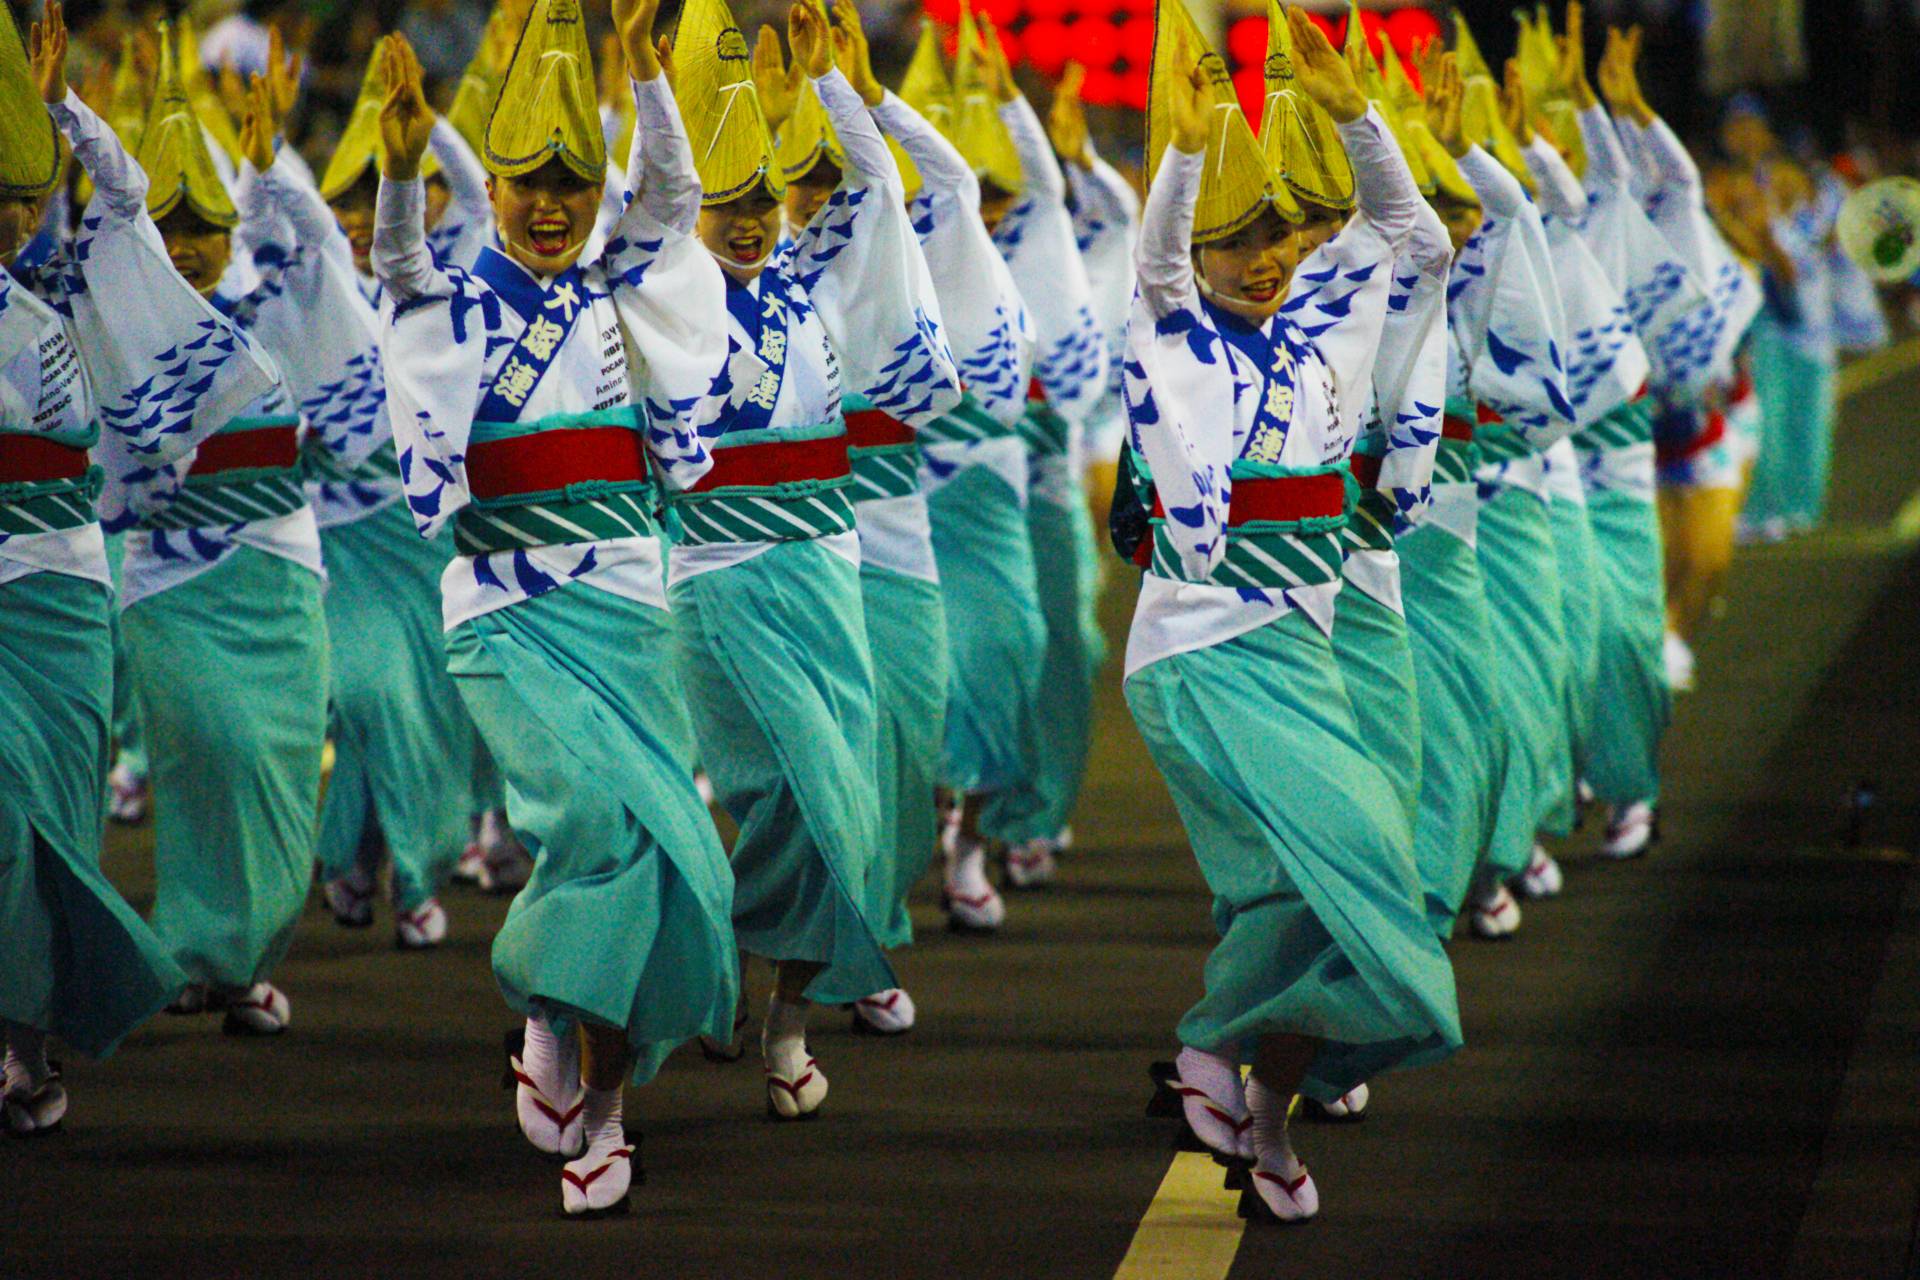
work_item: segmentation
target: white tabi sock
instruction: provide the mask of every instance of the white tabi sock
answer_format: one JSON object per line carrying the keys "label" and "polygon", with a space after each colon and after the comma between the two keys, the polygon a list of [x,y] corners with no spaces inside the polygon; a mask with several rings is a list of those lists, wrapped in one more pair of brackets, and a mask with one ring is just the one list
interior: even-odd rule
{"label": "white tabi sock", "polygon": [[1288,1120],[1293,1098],[1268,1089],[1256,1078],[1249,1081],[1246,1088],[1246,1099],[1253,1121],[1251,1132],[1255,1155],[1261,1167],[1268,1169],[1289,1180],[1296,1179],[1305,1168],[1293,1153],[1288,1132]]}
{"label": "white tabi sock", "polygon": [[770,1001],[763,1031],[763,1053],[770,1057],[780,1048],[789,1048],[797,1053],[804,1045],[807,1021],[811,1008],[811,1002],[787,1003],[775,994]]}
{"label": "white tabi sock", "polygon": [[33,1092],[52,1074],[45,1052],[47,1033],[21,1023],[8,1021],[4,1023],[6,1048],[4,1067],[6,1091]]}
{"label": "white tabi sock", "polygon": [[582,1120],[586,1142],[582,1160],[592,1159],[596,1154],[603,1158],[610,1151],[625,1145],[623,1118],[624,1085],[620,1085],[608,1090],[600,1090],[589,1087],[585,1090]]}
{"label": "white tabi sock", "polygon": [[527,1019],[522,1057],[522,1064],[527,1076],[535,1082],[535,1087],[552,1102],[563,1108],[571,1102],[569,1082],[566,1078],[566,1065],[571,1055],[548,1023],[540,1017],[531,1016]]}

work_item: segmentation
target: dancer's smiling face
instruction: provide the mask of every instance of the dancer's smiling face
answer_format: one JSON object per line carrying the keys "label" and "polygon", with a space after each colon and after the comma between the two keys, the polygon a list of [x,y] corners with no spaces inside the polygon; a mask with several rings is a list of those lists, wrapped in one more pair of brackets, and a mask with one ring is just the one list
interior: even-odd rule
{"label": "dancer's smiling face", "polygon": [[227,267],[231,256],[231,235],[229,230],[207,221],[191,210],[183,200],[157,224],[173,267],[204,297],[212,295]]}
{"label": "dancer's smiling face", "polygon": [[580,176],[556,159],[520,178],[491,178],[489,187],[498,233],[511,258],[538,274],[552,276],[568,269],[578,260],[595,225],[603,193],[601,185]]}
{"label": "dancer's smiling face", "polygon": [[1346,215],[1339,210],[1313,205],[1303,204],[1308,219],[1296,229],[1296,261],[1304,261],[1318,249],[1337,235],[1346,222]]}
{"label": "dancer's smiling face", "polygon": [[702,208],[697,225],[698,237],[730,276],[744,284],[755,279],[764,267],[778,241],[784,205],[761,183],[748,192],[727,202]]}
{"label": "dancer's smiling face", "polygon": [[830,198],[842,181],[842,171],[829,159],[822,157],[800,178],[788,180],[784,200],[787,224],[797,233],[808,225]]}
{"label": "dancer's smiling face", "polygon": [[362,275],[371,275],[371,251],[374,231],[378,176],[370,169],[358,183],[335,199],[329,206],[348,241],[356,268]]}
{"label": "dancer's smiling face", "polygon": [[1231,235],[1194,248],[1193,257],[1204,295],[1226,311],[1257,324],[1272,318],[1283,302],[1293,271],[1299,260],[1298,230],[1270,210]]}

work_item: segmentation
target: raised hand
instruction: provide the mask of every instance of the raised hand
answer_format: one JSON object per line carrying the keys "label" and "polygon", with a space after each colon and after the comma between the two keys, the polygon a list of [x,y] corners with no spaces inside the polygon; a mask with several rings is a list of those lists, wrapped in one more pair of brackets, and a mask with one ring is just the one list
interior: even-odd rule
{"label": "raised hand", "polygon": [[1048,124],[1050,139],[1060,160],[1083,169],[1091,168],[1088,128],[1080,94],[1085,78],[1085,67],[1077,61],[1070,61],[1053,97]]}
{"label": "raised hand", "polygon": [[770,25],[763,24],[758,31],[752,57],[752,76],[763,114],[770,130],[777,131],[794,112],[803,72],[797,63],[789,68],[785,61],[778,36]]}
{"label": "raised hand", "polygon": [[1439,61],[1434,74],[1426,79],[1426,110],[1428,122],[1436,138],[1450,155],[1457,160],[1465,156],[1473,145],[1465,136],[1462,119],[1464,87],[1456,56],[1447,52]]}
{"label": "raised hand", "polygon": [[1440,40],[1434,37],[1427,37],[1417,44],[1414,51],[1414,64],[1420,76],[1422,89],[1428,93],[1441,74],[1441,62],[1448,52]]}
{"label": "raised hand", "polygon": [[269,57],[263,81],[269,95],[268,104],[273,113],[271,122],[277,136],[297,101],[304,68],[303,60],[299,55],[287,56],[278,27],[269,27]]}
{"label": "raised hand", "polygon": [[629,73],[635,81],[648,82],[660,77],[663,70],[655,43],[653,29],[659,6],[659,0],[612,0],[612,16],[615,29],[626,57]]}
{"label": "raised hand", "polygon": [[810,0],[796,0],[788,10],[788,35],[795,65],[811,79],[818,79],[833,70],[832,44],[826,19]]}
{"label": "raised hand", "polygon": [[1367,105],[1354,69],[1332,46],[1324,32],[1298,8],[1287,8],[1286,14],[1294,44],[1296,76],[1301,88],[1339,123],[1351,122],[1365,116]]}
{"label": "raised hand", "polygon": [[250,90],[246,78],[241,74],[231,58],[223,62],[219,70],[216,83],[220,101],[230,117],[237,121],[243,120],[249,107]]}
{"label": "raised hand", "polygon": [[1599,103],[1588,77],[1584,41],[1584,13],[1580,0],[1569,0],[1566,15],[1566,33],[1559,41],[1560,64],[1558,70],[1558,78],[1561,86],[1572,99],[1576,109],[1583,111]]}
{"label": "raised hand", "polygon": [[1611,109],[1626,116],[1642,127],[1652,124],[1655,115],[1644,97],[1637,75],[1636,67],[1642,30],[1636,26],[1624,32],[1618,28],[1609,28],[1606,50],[1599,67],[1600,87]]}
{"label": "raised hand", "polygon": [[852,86],[869,108],[877,106],[884,100],[885,91],[872,70],[869,43],[864,31],[858,9],[853,0],[833,0],[833,15],[835,19],[834,39],[837,60]]}
{"label": "raised hand", "polygon": [[383,148],[383,175],[395,181],[409,181],[417,177],[432,133],[434,116],[425,96],[420,63],[405,36],[397,33],[386,37],[382,45],[381,58],[388,88],[380,119]]}
{"label": "raised hand", "polygon": [[620,109],[626,98],[626,59],[618,33],[609,31],[602,39],[596,63],[600,104],[603,109]]}
{"label": "raised hand", "polygon": [[65,102],[69,92],[66,70],[68,34],[64,20],[63,7],[57,0],[49,0],[44,17],[31,27],[29,47],[35,82],[43,101],[49,104]]}
{"label": "raised hand", "polygon": [[1188,153],[1204,152],[1208,141],[1214,104],[1214,92],[1211,77],[1194,56],[1189,35],[1181,31],[1176,42],[1175,66],[1187,68],[1184,73],[1176,74],[1172,79],[1170,98],[1171,144],[1179,150]]}
{"label": "raised hand", "polygon": [[1533,118],[1527,88],[1517,60],[1509,60],[1505,68],[1505,84],[1501,103],[1504,122],[1520,146],[1530,146],[1534,135]]}
{"label": "raised hand", "polygon": [[265,173],[275,163],[275,148],[279,133],[273,94],[266,77],[256,76],[251,81],[245,97],[240,140],[244,157],[257,173]]}

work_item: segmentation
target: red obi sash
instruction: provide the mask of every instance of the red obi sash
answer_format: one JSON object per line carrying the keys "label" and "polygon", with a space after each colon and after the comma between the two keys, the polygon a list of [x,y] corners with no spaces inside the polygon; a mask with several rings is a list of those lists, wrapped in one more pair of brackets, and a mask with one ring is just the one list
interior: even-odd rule
{"label": "red obi sash", "polygon": [[847,433],[846,444],[849,449],[865,449],[908,444],[914,442],[915,434],[912,428],[880,410],[867,408],[846,414]]}
{"label": "red obi sash", "polygon": [[[1245,477],[1233,481],[1228,527],[1238,527],[1257,522],[1288,522],[1341,517],[1345,512],[1346,491],[1343,477],[1337,471],[1312,475],[1257,478]],[[1135,550],[1134,561],[1143,568],[1151,566],[1154,540],[1145,537]],[[1156,491],[1151,515],[1156,520],[1167,519],[1164,507]]]}
{"label": "red obi sash", "polygon": [[224,431],[211,436],[199,445],[189,473],[194,476],[207,476],[231,471],[264,469],[287,470],[296,466],[299,460],[298,425],[293,423],[234,431]]}
{"label": "red obi sash", "polygon": [[830,437],[789,441],[781,440],[713,449],[714,468],[687,492],[704,493],[726,488],[764,487],[800,481],[827,481],[849,476],[848,436],[843,434]]}
{"label": "red obi sash", "polygon": [[11,484],[77,480],[86,476],[90,466],[88,450],[65,445],[39,435],[0,433],[0,483]]}
{"label": "red obi sash", "polygon": [[485,501],[561,490],[583,482],[630,483],[647,479],[647,463],[641,435],[629,426],[602,426],[550,430],[469,443],[466,459],[469,486],[475,498]]}
{"label": "red obi sash", "polygon": [[1046,403],[1047,398],[1045,391],[1039,379],[1035,377],[1030,379],[1027,391],[1027,401],[1032,402]]}
{"label": "red obi sash", "polygon": [[1374,490],[1378,488],[1378,482],[1384,459],[1375,456],[1355,454],[1350,458],[1350,468],[1357,482],[1363,489]]}

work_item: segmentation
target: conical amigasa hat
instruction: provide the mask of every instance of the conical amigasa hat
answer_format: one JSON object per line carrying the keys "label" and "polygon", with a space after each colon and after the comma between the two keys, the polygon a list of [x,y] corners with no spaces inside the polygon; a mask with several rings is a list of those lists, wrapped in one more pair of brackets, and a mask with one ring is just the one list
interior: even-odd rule
{"label": "conical amigasa hat", "polygon": [[[1359,88],[1385,122],[1398,145],[1420,190],[1429,196],[1437,190],[1436,180],[1426,166],[1401,114],[1402,105],[1419,106],[1417,91],[1410,105],[1403,90],[1398,104],[1381,63],[1375,59],[1365,36],[1358,6],[1350,8],[1344,52],[1359,65]],[[1385,49],[1386,59],[1398,68],[1398,58],[1389,45]]]}
{"label": "conical amigasa hat", "polygon": [[[950,140],[955,117],[952,85],[943,62],[938,29],[931,20],[924,19],[915,49],[896,95]],[[889,137],[888,142],[900,170],[909,199],[921,188],[922,181],[917,167],[903,149]]]}
{"label": "conical amigasa hat", "polygon": [[[335,201],[352,189],[367,171],[382,159],[384,148],[380,126],[380,115],[388,90],[382,66],[381,47],[376,45],[364,78],[357,101],[320,181],[319,187],[322,198],[329,202]],[[441,167],[430,149],[423,158],[421,172],[423,178],[433,176]]]}
{"label": "conical amigasa hat", "polygon": [[776,197],[784,193],[785,183],[752,78],[748,43],[724,0],[686,0],[672,41],[676,71],[674,91],[691,143],[706,206],[735,200],[763,182]]}
{"label": "conical amigasa hat", "polygon": [[1266,92],[1260,138],[1268,162],[1301,202],[1335,210],[1350,210],[1355,204],[1355,176],[1331,116],[1298,86],[1292,42],[1284,7],[1276,0],[1268,0],[1269,39],[1264,70]]}
{"label": "conical amigasa hat", "polygon": [[981,180],[1015,195],[1024,190],[1024,177],[1020,159],[1009,129],[999,115],[999,107],[987,85],[984,65],[985,47],[969,3],[962,0],[953,83],[955,113],[949,136]]}
{"label": "conical amigasa hat", "polygon": [[598,185],[605,181],[607,159],[598,108],[598,92],[580,0],[536,0],[508,67],[483,138],[482,159],[488,171],[498,177],[513,178],[530,174],[555,159],[582,179]]}
{"label": "conical amigasa hat", "polygon": [[1506,123],[1500,99],[1500,84],[1485,59],[1463,15],[1455,13],[1455,55],[1463,82],[1462,127],[1467,138],[1487,151],[1530,191],[1533,187],[1531,174],[1516,139]]}
{"label": "conical amigasa hat", "polygon": [[61,154],[58,131],[40,96],[20,35],[10,13],[0,20],[0,197],[34,200],[55,187],[61,173]]}
{"label": "conical amigasa hat", "polygon": [[1147,153],[1149,186],[1172,136],[1171,97],[1174,77],[1190,74],[1191,66],[1176,65],[1181,36],[1212,82],[1215,100],[1205,155],[1203,175],[1195,210],[1192,239],[1196,244],[1221,239],[1236,232],[1270,209],[1291,222],[1302,221],[1303,212],[1290,190],[1271,167],[1242,112],[1225,63],[1211,47],[1181,0],[1159,0],[1150,80]]}
{"label": "conical amigasa hat", "polygon": [[211,159],[204,128],[190,101],[181,75],[179,47],[175,35],[164,22],[161,26],[159,74],[153,103],[143,127],[137,161],[149,178],[148,212],[156,222],[163,219],[183,203],[202,219],[218,227],[231,228],[239,222],[235,206]]}
{"label": "conical amigasa hat", "polygon": [[[810,80],[803,76],[793,112],[783,124],[775,143],[776,160],[787,183],[798,181],[808,173],[824,158],[843,170],[846,165],[845,153],[824,107]],[[818,13],[823,24],[831,24],[821,0],[809,0]]]}

